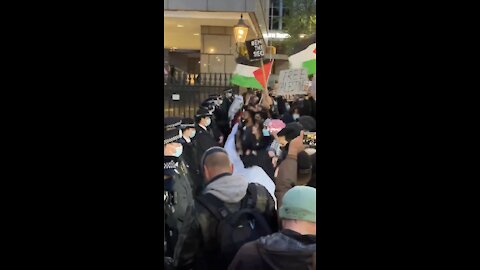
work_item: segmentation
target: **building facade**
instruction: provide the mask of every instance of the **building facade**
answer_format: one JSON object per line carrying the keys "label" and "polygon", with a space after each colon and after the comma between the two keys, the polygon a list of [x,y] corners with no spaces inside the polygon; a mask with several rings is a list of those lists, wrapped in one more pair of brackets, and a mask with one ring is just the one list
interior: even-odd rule
{"label": "building facade", "polygon": [[222,73],[231,74],[235,68],[238,51],[233,34],[233,27],[243,14],[244,21],[251,27],[248,32],[247,39],[262,38],[266,45],[268,41],[270,0],[164,0],[164,53],[166,69],[170,69],[173,65],[176,70],[196,74]]}

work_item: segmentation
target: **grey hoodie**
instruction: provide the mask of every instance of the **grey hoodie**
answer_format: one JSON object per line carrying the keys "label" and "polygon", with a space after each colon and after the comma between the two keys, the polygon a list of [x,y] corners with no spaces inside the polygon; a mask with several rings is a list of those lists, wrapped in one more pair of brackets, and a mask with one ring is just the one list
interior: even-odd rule
{"label": "grey hoodie", "polygon": [[242,200],[246,193],[248,185],[248,181],[244,177],[240,175],[226,175],[219,178],[208,184],[205,189],[203,193],[209,193],[215,196],[224,202],[229,203],[236,203]]}

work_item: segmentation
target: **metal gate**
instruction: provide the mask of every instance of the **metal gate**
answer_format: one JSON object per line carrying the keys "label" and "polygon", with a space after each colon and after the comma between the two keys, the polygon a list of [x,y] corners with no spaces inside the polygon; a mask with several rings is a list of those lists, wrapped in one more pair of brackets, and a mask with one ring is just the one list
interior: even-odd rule
{"label": "metal gate", "polygon": [[165,74],[164,89],[164,117],[186,117],[193,118],[203,101],[207,99],[209,95],[218,94],[222,94],[227,89],[232,89],[235,95],[239,93],[239,87],[231,85],[231,78],[232,74],[216,73],[189,74],[184,72],[175,72],[172,74]]}

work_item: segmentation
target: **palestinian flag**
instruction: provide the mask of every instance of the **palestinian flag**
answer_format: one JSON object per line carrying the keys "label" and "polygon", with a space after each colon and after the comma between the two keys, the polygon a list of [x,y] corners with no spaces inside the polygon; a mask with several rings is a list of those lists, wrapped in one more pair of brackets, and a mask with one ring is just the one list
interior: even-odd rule
{"label": "palestinian flag", "polygon": [[[266,82],[265,82],[261,67],[257,67],[239,64],[238,63],[231,79],[231,83],[242,87],[249,88],[253,88],[262,90],[266,89]],[[270,63],[264,64],[265,74],[265,78],[267,82],[271,72],[272,61],[268,62]]]}
{"label": "palestinian flag", "polygon": [[315,74],[316,72],[316,43],[314,43],[310,45],[305,49],[289,57],[290,67],[292,69],[303,68],[307,69],[308,73],[308,75]]}

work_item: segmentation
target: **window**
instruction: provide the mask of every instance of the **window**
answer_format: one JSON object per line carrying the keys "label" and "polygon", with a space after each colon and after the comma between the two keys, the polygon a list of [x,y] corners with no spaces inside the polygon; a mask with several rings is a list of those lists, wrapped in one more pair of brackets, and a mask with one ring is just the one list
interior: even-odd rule
{"label": "window", "polygon": [[272,0],[271,3],[272,7],[274,7],[278,8],[280,4],[280,1],[278,0]]}
{"label": "window", "polygon": [[273,23],[272,29],[277,30],[279,29],[279,17],[273,17],[272,21]]}
{"label": "window", "polygon": [[272,15],[275,16],[279,16],[279,8],[273,8],[272,11]]}

